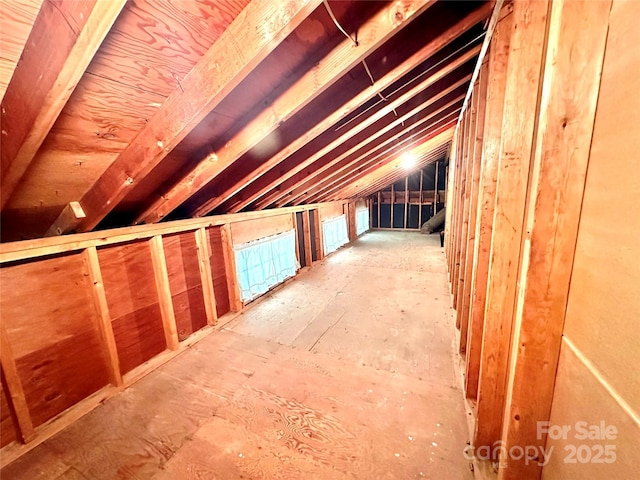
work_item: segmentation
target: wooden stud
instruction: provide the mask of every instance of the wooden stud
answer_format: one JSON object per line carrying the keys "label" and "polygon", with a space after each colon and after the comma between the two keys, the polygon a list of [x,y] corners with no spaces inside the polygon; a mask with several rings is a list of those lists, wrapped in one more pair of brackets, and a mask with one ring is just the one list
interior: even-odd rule
{"label": "wooden stud", "polygon": [[316,227],[314,232],[315,234],[315,242],[318,262],[324,258],[324,250],[322,230],[322,226],[319,215],[318,209],[310,210],[310,214],[314,216],[314,222]]}
{"label": "wooden stud", "polygon": [[235,256],[233,249],[233,244],[230,226],[229,224],[221,225],[221,237],[225,268],[225,272],[229,296],[230,307],[232,312],[238,312],[243,309],[243,304],[237,279]]}
{"label": "wooden stud", "polygon": [[92,295],[95,309],[98,320],[98,327],[107,364],[110,381],[114,386],[119,387],[123,385],[123,380],[121,372],[117,347],[115,339],[107,300],[98,256],[96,247],[92,246],[83,251],[83,258],[89,274],[89,278],[92,286]]}
{"label": "wooden stud", "polygon": [[311,240],[309,220],[309,214],[305,211],[302,216],[303,222],[304,246],[305,262],[308,267],[311,267],[313,262],[312,259]]}
{"label": "wooden stud", "polygon": [[436,161],[438,162],[435,162],[435,181],[434,179],[435,184],[434,191],[433,208],[433,212],[434,216],[437,212],[438,192],[438,173],[439,165],[440,161]]}
{"label": "wooden stud", "polygon": [[381,228],[381,193],[379,190],[377,193],[378,206],[377,209],[377,220],[378,218],[377,225],[378,227],[376,228]]}
{"label": "wooden stud", "polygon": [[26,443],[34,439],[35,433],[28,406],[23,389],[22,382],[17,369],[11,346],[8,339],[4,326],[0,326],[0,361],[7,387],[10,401],[17,421],[17,425],[22,441]]}
{"label": "wooden stud", "polygon": [[[54,225],[61,224],[68,225],[68,231],[73,231],[76,227],[86,216],[86,215],[81,206],[78,202],[70,202],[63,210],[58,217]],[[63,232],[61,228],[52,226],[47,231],[44,236],[46,237],[50,236],[61,235]]]}
{"label": "wooden stud", "polygon": [[[249,3],[189,72],[135,137],[118,156],[80,201],[87,216],[76,228],[83,232],[91,230],[150,172],[239,84],[265,58],[320,4],[322,0],[291,0],[286,3],[253,1]],[[54,230],[69,231],[69,224],[54,223]]]}
{"label": "wooden stud", "polygon": [[394,204],[395,198],[394,185],[392,182],[391,186],[391,190],[390,211],[390,228],[394,228]]}
{"label": "wooden stud", "polygon": [[471,133],[470,156],[471,171],[467,217],[466,237],[462,239],[466,244],[464,257],[461,261],[462,276],[464,280],[459,291],[462,300],[461,305],[457,313],[460,317],[461,331],[459,350],[461,354],[466,351],[468,337],[469,315],[471,304],[471,287],[473,256],[475,240],[475,228],[480,177],[480,171],[482,163],[482,146],[484,127],[484,117],[486,102],[487,76],[487,61],[482,65],[473,99],[476,120],[474,129]]}
{"label": "wooden stud", "polygon": [[[316,65],[308,70],[282,95],[269,103],[268,107],[249,122],[232,138],[214,154],[215,161],[204,160],[197,165],[180,181],[165,193],[159,196],[155,202],[138,217],[137,222],[152,223],[157,222],[187,200],[270,134],[281,124],[287,121],[325,91],[373,52],[390,36],[404,27],[436,1],[434,0],[422,0],[413,2],[389,4],[383,8],[371,19],[358,27],[358,48],[355,48],[351,39],[345,39]],[[195,212],[195,216],[201,216],[211,211],[244,186],[247,180],[243,177],[222,194],[209,200]],[[274,162],[267,162],[260,169],[272,168]],[[305,133],[303,145],[309,141]]]}
{"label": "wooden stud", "polygon": [[423,195],[423,169],[420,169],[419,190],[419,201],[418,222],[419,228],[423,227],[422,226],[422,217]]}
{"label": "wooden stud", "polygon": [[195,230],[195,236],[197,251],[199,268],[207,323],[214,326],[217,322],[217,312],[211,265],[211,252],[208,233],[204,227]]}
{"label": "wooden stud", "polygon": [[[544,448],[547,436],[539,434],[539,423],[549,421],[553,396],[584,192],[608,31],[608,19],[612,1],[583,2],[572,0],[561,0],[552,2],[537,136],[529,192],[525,234],[517,299],[502,437],[504,448],[522,445]],[[542,462],[530,462],[507,455],[501,462],[499,480],[511,480],[541,477]]]}
{"label": "wooden stud", "polygon": [[[465,262],[467,247],[469,213],[469,209],[471,194],[471,186],[473,178],[473,147],[475,143],[473,140],[475,131],[477,106],[477,90],[474,90],[470,99],[469,118],[465,132],[463,166],[464,173],[462,177],[463,180],[461,196],[458,244],[458,253],[456,261],[456,269],[454,299],[454,308],[460,312],[462,303],[462,295],[465,281],[464,272]],[[461,338],[466,338],[466,325],[463,330],[460,316],[457,315],[456,326],[461,329]]]}
{"label": "wooden stud", "polygon": [[405,179],[405,190],[404,195],[405,199],[404,206],[404,223],[403,228],[405,229],[407,228],[408,214],[409,193],[408,188],[408,175]]}
{"label": "wooden stud", "polygon": [[474,443],[476,447],[494,445],[501,437],[502,422],[505,403],[509,353],[516,296],[516,289],[530,164],[534,143],[544,53],[545,49],[549,2],[537,0],[521,0],[513,4],[513,22],[507,73],[496,196],[483,332],[483,342],[477,404],[477,417]]}
{"label": "wooden stud", "polygon": [[154,273],[154,277],[158,295],[160,308],[164,331],[167,348],[171,350],[177,350],[179,345],[176,322],[173,307],[172,296],[169,283],[165,254],[163,245],[162,236],[158,235],[151,238],[149,243]]}
{"label": "wooden stud", "polygon": [[498,160],[500,144],[506,78],[512,17],[511,12],[513,6],[509,5],[505,7],[505,15],[499,22],[495,30],[489,55],[489,65],[484,133],[482,148],[482,163],[477,210],[477,215],[471,285],[471,294],[470,325],[468,331],[465,384],[465,391],[468,398],[476,398],[478,393],[478,381],[480,373],[480,365],[489,261],[498,169]]}
{"label": "wooden stud", "polygon": [[294,228],[295,234],[295,252],[297,261],[300,262],[300,255],[298,239],[298,234],[297,217],[295,212],[291,214],[292,216],[292,224]]}
{"label": "wooden stud", "polygon": [[[1,104],[2,144],[0,151],[2,170],[0,189],[0,209],[5,206],[68,100],[85,71],[125,4],[127,0],[91,0],[62,2],[46,0],[41,6]],[[49,231],[57,232],[57,226]],[[69,22],[69,18],[74,19],[73,25]]]}

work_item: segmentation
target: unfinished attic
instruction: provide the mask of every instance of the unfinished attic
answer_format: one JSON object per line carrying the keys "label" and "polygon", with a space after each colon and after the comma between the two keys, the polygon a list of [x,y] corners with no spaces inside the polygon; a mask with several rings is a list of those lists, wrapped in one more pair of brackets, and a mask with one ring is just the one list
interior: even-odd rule
{"label": "unfinished attic", "polygon": [[0,184],[0,477],[4,479],[435,479],[566,480],[636,479],[640,468],[640,237],[640,95],[640,2],[633,0],[395,1],[273,0],[0,0],[1,179]]}

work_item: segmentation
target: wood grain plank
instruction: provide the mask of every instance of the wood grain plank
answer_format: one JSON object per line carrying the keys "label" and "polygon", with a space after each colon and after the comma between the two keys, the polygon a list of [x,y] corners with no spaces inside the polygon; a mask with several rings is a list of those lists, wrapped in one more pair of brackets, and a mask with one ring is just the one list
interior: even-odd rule
{"label": "wood grain plank", "polygon": [[213,275],[211,265],[211,257],[212,255],[208,235],[204,227],[199,229],[195,233],[195,238],[197,247],[198,263],[201,278],[207,322],[210,325],[215,325],[217,322],[217,310],[215,294],[213,282]]}
{"label": "wood grain plank", "polygon": [[162,236],[153,236],[149,242],[155,282],[158,295],[164,333],[167,347],[171,350],[177,350],[179,342],[171,291]]}
{"label": "wood grain plank", "polygon": [[1,117],[3,144],[1,159],[3,174],[0,207],[4,207],[69,98],[91,60],[125,4],[125,0],[89,0],[81,2],[56,3],[49,0],[45,0],[37,16],[15,72],[2,100]]}
{"label": "wood grain plank", "polygon": [[107,363],[111,383],[116,386],[121,386],[123,382],[120,370],[117,348],[111,322],[111,318],[106,297],[97,251],[96,247],[89,247],[83,253],[83,259],[89,273],[89,277],[92,287],[94,306],[98,320],[98,324]]}
{"label": "wood grain plank", "polygon": [[[81,254],[72,254],[6,266],[0,270],[3,292],[0,303],[3,325],[10,350],[14,355],[17,374],[22,381],[25,397],[35,427],[41,425],[109,383],[107,364],[99,333],[98,319],[93,308],[92,285],[89,280],[89,273],[83,262]],[[25,314],[25,305],[29,306],[28,315]]]}

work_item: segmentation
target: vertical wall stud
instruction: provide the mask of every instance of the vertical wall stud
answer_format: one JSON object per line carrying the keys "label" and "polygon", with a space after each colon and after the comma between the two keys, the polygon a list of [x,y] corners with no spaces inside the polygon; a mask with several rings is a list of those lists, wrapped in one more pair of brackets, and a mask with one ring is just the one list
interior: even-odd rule
{"label": "vertical wall stud", "polygon": [[11,403],[17,420],[19,432],[23,442],[27,443],[35,437],[35,433],[25,396],[21,380],[18,373],[14,357],[4,327],[0,327],[0,335],[1,339],[0,346],[0,359]]}
{"label": "vertical wall stud", "polygon": [[237,312],[241,311],[243,307],[237,277],[236,266],[232,240],[231,231],[229,224],[221,225],[221,238],[225,269],[225,273],[229,295],[230,307],[232,312]]}
{"label": "vertical wall stud", "polygon": [[98,319],[98,325],[104,352],[108,363],[109,377],[112,384],[116,386],[123,386],[123,381],[119,363],[119,359],[108,306],[99,260],[96,247],[92,246],[83,251],[83,259],[88,270],[94,306]]}
{"label": "vertical wall stud", "polygon": [[215,325],[217,322],[217,312],[215,296],[213,284],[213,278],[210,261],[211,253],[208,235],[206,230],[203,226],[194,232],[196,242],[200,275],[207,321],[208,325]]}
{"label": "vertical wall stud", "polygon": [[162,240],[162,236],[158,235],[151,238],[149,242],[156,286],[158,294],[161,313],[167,347],[171,350],[177,350],[179,346],[179,341],[169,282],[165,255]]}

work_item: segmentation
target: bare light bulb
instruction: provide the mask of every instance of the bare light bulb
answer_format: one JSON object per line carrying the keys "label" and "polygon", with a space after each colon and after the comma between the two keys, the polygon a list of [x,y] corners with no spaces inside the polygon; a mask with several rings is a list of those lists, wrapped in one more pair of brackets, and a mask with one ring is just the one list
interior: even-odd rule
{"label": "bare light bulb", "polygon": [[401,164],[403,168],[408,169],[409,169],[415,166],[417,159],[415,155],[412,152],[408,151],[410,152],[405,152],[401,157]]}

